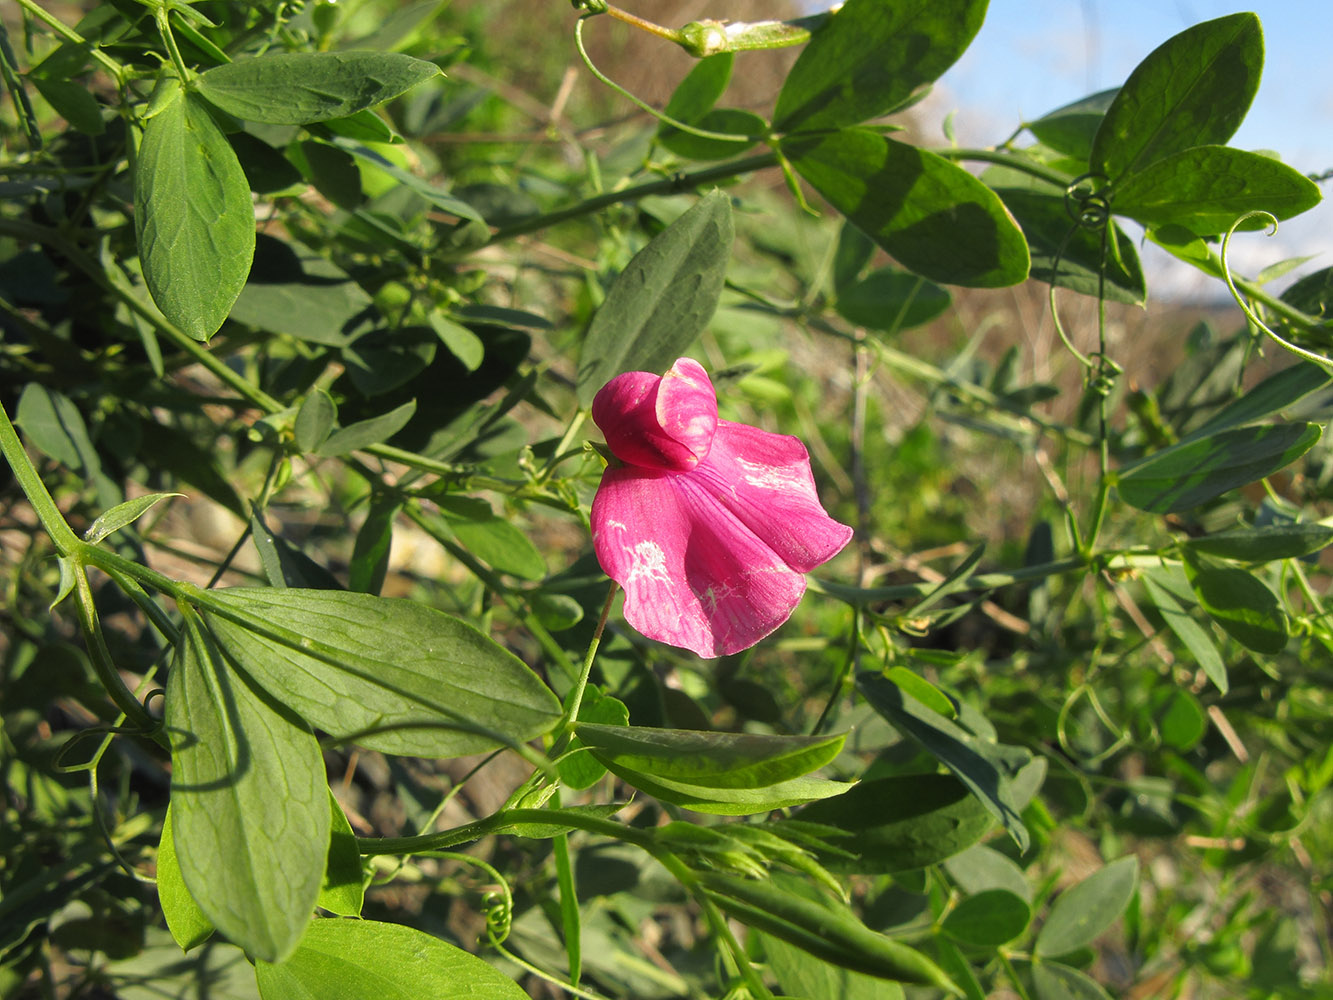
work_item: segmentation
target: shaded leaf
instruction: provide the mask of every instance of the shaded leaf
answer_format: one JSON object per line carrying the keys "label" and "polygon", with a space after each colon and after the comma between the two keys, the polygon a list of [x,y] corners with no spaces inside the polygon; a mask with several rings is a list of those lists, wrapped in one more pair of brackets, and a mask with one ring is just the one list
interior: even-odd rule
{"label": "shaded leaf", "polygon": [[1320,551],[1333,541],[1333,526],[1310,522],[1292,522],[1261,527],[1237,528],[1184,540],[1183,544],[1186,549],[1203,554],[1245,562],[1263,562],[1278,559],[1297,558]]}
{"label": "shaded leaf", "polygon": [[822,137],[784,140],[781,147],[798,173],[841,213],[910,271],[942,283],[978,287],[995,287],[1016,284],[1028,276],[1029,260],[1026,240],[998,196],[965,169],[937,155],[863,129],[849,128]]}
{"label": "shaded leaf", "polygon": [[947,290],[916,275],[889,268],[883,268],[873,272],[854,284],[840,288],[836,303],[837,312],[850,322],[870,329],[895,332],[919,326],[938,316],[950,306],[952,299]]}
{"label": "shaded leaf", "polygon": [[[575,734],[569,745],[570,755],[561,759],[558,768],[562,783],[572,789],[585,789],[596,783],[608,771],[591,753],[581,750],[587,745]],[[588,685],[578,713],[578,722],[591,723],[626,728],[630,722],[628,708],[618,699],[604,694],[594,685]]]}
{"label": "shaded leaf", "polygon": [[262,1000],[419,1000],[426,997],[465,997],[471,1000],[527,1000],[527,994],[514,982],[480,958],[421,931],[403,925],[367,920],[329,918],[312,921],[292,956],[280,964],[258,961],[255,971]]}
{"label": "shaded leaf", "polygon": [[312,733],[279,712],[235,674],[211,636],[188,612],[167,685],[164,721],[172,750],[172,839],[186,889],[211,923],[258,959],[281,960],[293,951],[312,913],[327,859],[330,819],[323,761]]}
{"label": "shaded leaf", "polygon": [[733,229],[729,196],[713,190],[640,250],[616,279],[592,321],[580,352],[578,375],[578,395],[581,405],[589,406],[595,394],[609,379],[627,370],[665,371],[702,331],[716,309],[731,251]]}
{"label": "shaded leaf", "polygon": [[1274,655],[1282,651],[1290,638],[1289,623],[1276,594],[1254,575],[1242,569],[1234,567],[1217,568],[1208,567],[1189,572],[1190,582],[1203,610],[1233,638],[1252,651]]}
{"label": "shaded leaf", "polygon": [[270,52],[256,58],[243,59],[206,70],[194,79],[199,93],[211,103],[239,119],[264,123],[297,125],[346,116],[388,101],[422,82],[441,75],[436,65],[398,53],[346,51],[342,52]]}
{"label": "shaded leaf", "polygon": [[328,392],[319,387],[314,387],[307,396],[298,410],[293,427],[294,440],[298,448],[303,452],[314,452],[328,437],[336,420],[337,414],[336,406]]}
{"label": "shaded leaf", "polygon": [[485,500],[453,495],[438,496],[435,501],[451,531],[462,546],[496,570],[527,580],[540,580],[547,574],[546,560],[529,537],[511,521],[496,514]]}
{"label": "shaded leaf", "polygon": [[364,902],[363,869],[357,841],[345,814],[330,789],[329,800],[331,816],[330,842],[324,876],[317,899],[317,906],[342,916],[354,917],[360,914]]}
{"label": "shaded leaf", "polygon": [[812,36],[786,78],[776,104],[774,125],[778,130],[788,132],[835,128],[859,123],[887,113],[907,101],[919,87],[936,79],[963,54],[982,24],[987,4],[984,0],[847,0]]}
{"label": "shaded leaf", "polygon": [[163,915],[172,937],[182,950],[187,952],[209,938],[215,927],[204,914],[185,886],[172,839],[171,808],[169,804],[159,843],[156,862],[156,886]]}
{"label": "shaded leaf", "polygon": [[1117,486],[1121,499],[1134,507],[1156,513],[1169,513],[1190,508],[1211,500],[1233,489],[1259,480],[1281,469],[1309,450],[1319,439],[1321,431],[1317,424],[1291,423],[1246,427],[1225,431],[1162,451],[1120,477]]}
{"label": "shaded leaf", "polygon": [[349,589],[361,593],[378,594],[387,572],[393,533],[394,521],[402,505],[401,498],[391,494],[376,495],[372,497],[366,519],[356,534],[352,556],[349,565]]}
{"label": "shaded leaf", "polygon": [[940,928],[952,938],[964,944],[986,948],[995,948],[1016,938],[1026,930],[1032,912],[1026,900],[1005,889],[995,888],[964,897],[945,917]]}
{"label": "shaded leaf", "polygon": [[1150,572],[1144,576],[1145,587],[1149,597],[1160,613],[1168,626],[1184,644],[1198,665],[1222,694],[1230,689],[1226,666],[1210,634],[1184,610],[1164,584]]}
{"label": "shaded leaf", "polygon": [[992,826],[993,820],[987,808],[959,780],[948,774],[914,774],[864,780],[838,797],[806,806],[794,814],[794,820],[821,824],[842,831],[842,835],[829,838],[837,849],[855,854],[855,859],[821,854],[820,861],[832,870],[877,873],[911,870],[938,863],[976,843]]}
{"label": "shaded leaf", "polygon": [[902,692],[895,684],[878,674],[863,672],[856,677],[858,686],[872,706],[892,724],[917,741],[933,754],[979,797],[989,812],[999,820],[1021,850],[1026,851],[1029,839],[1027,831],[1020,818],[1020,806],[1008,779],[1031,758],[1028,751],[980,739]]}
{"label": "shaded leaf", "polygon": [[796,946],[771,935],[761,934],[763,953],[769,967],[786,994],[805,1000],[902,1000],[903,994],[901,985],[853,971],[823,960]]}
{"label": "shaded leaf", "polygon": [[1046,114],[1034,121],[1026,123],[1025,127],[1042,143],[1051,149],[1085,163],[1090,160],[1094,139],[1108,108],[1120,89],[1111,88],[1074,101]]}
{"label": "shaded leaf", "polygon": [[1004,889],[1030,903],[1033,895],[1032,890],[1022,869],[1011,859],[993,848],[979,843],[945,860],[944,866],[951,878],[967,893],[974,894],[991,889]]}
{"label": "shaded leaf", "polygon": [[411,400],[392,410],[379,416],[356,422],[333,433],[316,449],[316,453],[324,457],[335,457],[388,440],[410,421],[416,409],[416,400]]}
{"label": "shaded leaf", "polygon": [[377,318],[371,297],[341,269],[304,246],[262,234],[257,237],[253,269],[231,312],[231,318],[260,330],[289,335],[308,342],[331,346],[342,346],[363,322]]}
{"label": "shaded leaf", "polygon": [[166,318],[195,340],[206,341],[223,323],[247,280],[255,250],[255,221],[249,185],[238,159],[205,105],[194,95],[181,93],[147,121],[135,164],[134,182],[136,234],[144,278],[156,304]]}
{"label": "shaded leaf", "polygon": [[1155,162],[1190,147],[1228,142],[1243,120],[1259,84],[1264,55],[1262,31],[1258,17],[1251,13],[1237,13],[1195,25],[1162,43],[1137,66],[1108,107],[1092,146],[1090,169],[1114,181],[1135,174]]}

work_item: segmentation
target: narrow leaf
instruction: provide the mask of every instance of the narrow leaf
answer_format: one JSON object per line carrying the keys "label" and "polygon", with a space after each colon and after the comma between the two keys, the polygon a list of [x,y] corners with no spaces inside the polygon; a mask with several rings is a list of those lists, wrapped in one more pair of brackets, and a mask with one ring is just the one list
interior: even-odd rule
{"label": "narrow leaf", "polygon": [[511,521],[496,514],[486,501],[469,497],[439,496],[436,501],[449,528],[462,546],[496,570],[527,580],[540,580],[548,573],[545,559],[529,537]]}
{"label": "narrow leaf", "polygon": [[237,157],[205,105],[192,94],[180,94],[147,122],[136,162],[134,180],[136,233],[144,277],[154,301],[167,319],[196,340],[206,341],[222,324],[245,284],[255,250],[255,221],[249,185]]}
{"label": "narrow leaf", "polygon": [[195,79],[198,90],[210,103],[243,120],[275,124],[297,125],[348,116],[392,99],[424,81],[441,75],[436,65],[398,53],[348,52],[271,52],[256,58],[239,60],[204,71]]}
{"label": "narrow leaf", "polygon": [[331,836],[324,877],[317,900],[317,906],[342,916],[354,917],[360,915],[364,900],[363,869],[357,841],[345,814],[330,789]]}
{"label": "narrow leaf", "polygon": [[366,519],[356,534],[352,556],[349,565],[349,589],[361,593],[378,594],[387,572],[392,540],[394,521],[402,505],[401,499],[391,494],[377,495],[372,498]]}
{"label": "narrow leaf", "polygon": [[132,523],[163,499],[185,496],[179,493],[151,493],[125,502],[114,507],[97,517],[84,534],[84,541],[96,544],[118,530]]}
{"label": "narrow leaf", "polygon": [[1214,641],[1207,631],[1186,612],[1168,589],[1150,574],[1144,577],[1146,591],[1168,626],[1181,641],[1199,666],[1222,694],[1226,694],[1229,688],[1227,669]]}
{"label": "narrow leaf", "polygon": [[1291,423],[1245,427],[1223,432],[1166,450],[1120,477],[1117,486],[1121,499],[1139,509],[1156,513],[1170,513],[1203,504],[1237,487],[1257,481],[1283,468],[1308,451],[1319,439],[1321,431],[1317,424]]}
{"label": "narrow leaf", "polygon": [[327,438],[336,420],[337,413],[336,406],[328,392],[321,388],[314,387],[302,403],[297,413],[293,427],[294,440],[298,448],[303,452],[314,452]]}
{"label": "narrow leaf", "polygon": [[610,378],[627,370],[664,371],[687,349],[712,317],[720,295],[734,237],[729,196],[713,190],[639,251],[616,279],[592,321],[579,355],[578,396],[581,404],[590,406],[593,396]]}
{"label": "narrow leaf", "polygon": [[261,234],[256,242],[254,267],[230,314],[232,319],[257,329],[292,336],[310,343],[332,346],[343,346],[363,322],[377,318],[372,299],[347,273],[304,246]]}
{"label": "narrow leaf", "polygon": [[182,950],[187,952],[209,938],[215,927],[204,914],[185,886],[173,843],[171,808],[168,804],[158,848],[156,863],[156,885],[164,918],[172,937]]}
{"label": "narrow leaf", "polygon": [[416,411],[416,400],[411,400],[387,413],[354,423],[333,433],[316,449],[316,453],[324,457],[338,457],[349,452],[385,442],[405,427]]}
{"label": "narrow leaf", "polygon": [[317,897],[328,851],[330,814],[322,759],[314,735],[274,708],[233,671],[207,631],[188,611],[167,686],[164,723],[172,746],[172,838],[185,886],[210,922],[256,958],[279,961],[291,953],[310,918]]}
{"label": "narrow leaf", "polygon": [[1037,1000],[1111,1000],[1110,996],[1101,985],[1080,970],[1060,963],[1042,962],[1032,964],[1032,983]]}
{"label": "narrow leaf", "polygon": [[1230,635],[1248,649],[1256,652],[1274,655],[1284,650],[1290,637],[1289,623],[1276,594],[1254,575],[1237,567],[1214,568],[1208,567],[1189,572],[1190,582],[1203,610]]}
{"label": "narrow leaf", "polygon": [[578,736],[602,760],[655,777],[715,788],[760,788],[809,773],[830,762],[840,751],[845,740],[845,733],[821,737],[789,736],[612,726],[580,722],[575,729]]}
{"label": "narrow leaf", "polygon": [[1294,522],[1260,527],[1238,528],[1186,540],[1182,543],[1188,549],[1198,553],[1245,562],[1264,562],[1277,559],[1297,558],[1318,552],[1333,542],[1333,526],[1317,523],[1303,523]]}
{"label": "narrow leaf", "polygon": [[262,1000],[420,1000],[427,997],[466,997],[472,1000],[527,1000],[527,994],[514,982],[480,958],[424,932],[403,925],[374,921],[331,918],[312,921],[292,956],[280,964],[258,961],[255,971]]}
{"label": "narrow leaf", "polygon": [[211,592],[204,612],[222,647],[259,685],[310,723],[339,740],[351,740],[387,753],[449,758],[531,739],[548,731],[561,717],[558,700],[523,662],[467,623],[417,603],[344,592],[261,588],[232,588]]}
{"label": "narrow leaf", "polygon": [[996,194],[963,168],[939,156],[864,129],[848,128],[822,137],[784,140],[781,147],[798,173],[834,207],[909,270],[941,283],[977,287],[997,287],[1015,284],[1028,277],[1029,257],[1025,237]]}
{"label": "narrow leaf", "polygon": [[1227,143],[1246,115],[1259,83],[1264,58],[1262,31],[1258,17],[1252,13],[1237,13],[1193,26],[1165,41],[1137,66],[1109,106],[1093,142],[1090,170],[1116,181],[1174,153],[1195,146]]}
{"label": "narrow leaf", "polygon": [[1121,915],[1134,893],[1138,878],[1138,859],[1132,855],[1112,862],[1057,897],[1036,939],[1035,953],[1044,957],[1058,957],[1089,945]]}
{"label": "narrow leaf", "polygon": [[775,128],[784,132],[808,131],[854,125],[886,113],[907,101],[919,87],[936,79],[963,54],[982,24],[987,5],[986,0],[908,0],[894,3],[883,0],[847,0],[813,35],[784,81],[775,110]]}

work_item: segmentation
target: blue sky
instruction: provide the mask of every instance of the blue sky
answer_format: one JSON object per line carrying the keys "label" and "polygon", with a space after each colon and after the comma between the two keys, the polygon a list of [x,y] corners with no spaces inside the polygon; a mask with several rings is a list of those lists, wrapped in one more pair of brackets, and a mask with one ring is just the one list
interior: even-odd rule
{"label": "blue sky", "polygon": [[[1166,39],[1193,24],[1241,10],[1253,10],[1264,25],[1266,58],[1260,88],[1246,120],[1230,143],[1241,148],[1275,150],[1284,161],[1306,174],[1333,169],[1333,61],[1327,53],[1333,33],[1333,0],[1254,0],[1250,4],[1200,0],[991,0],[985,23],[969,50],[938,82],[936,92],[922,110],[931,130],[949,110],[956,110],[955,127],[962,145],[991,145],[1005,140],[1015,126],[1088,94],[1121,84],[1139,61]],[[1297,219],[1283,223],[1276,237],[1240,235],[1232,243],[1233,263],[1247,274],[1289,256],[1317,254],[1296,275],[1333,265],[1333,182],[1323,183],[1326,202]],[[1150,292],[1215,292],[1215,282],[1173,274],[1169,283],[1155,287],[1150,273]]]}

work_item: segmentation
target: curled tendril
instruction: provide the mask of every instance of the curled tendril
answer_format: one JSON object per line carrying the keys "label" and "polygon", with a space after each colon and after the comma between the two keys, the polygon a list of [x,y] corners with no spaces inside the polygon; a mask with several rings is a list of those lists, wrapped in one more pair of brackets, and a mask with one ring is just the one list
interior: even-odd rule
{"label": "curled tendril", "polygon": [[[585,65],[598,80],[661,122],[680,131],[703,138],[721,141],[750,143],[756,141],[756,137],[737,133],[717,132],[696,127],[680,121],[651,106],[623,87],[613,81],[595,66],[586,49],[583,39],[583,24],[589,18],[606,10],[605,0],[574,0],[576,8],[587,2],[589,8],[576,19],[574,35],[576,47]],[[601,3],[602,10],[590,9],[593,3]]]}
{"label": "curled tendril", "polygon": [[490,943],[498,948],[508,936],[512,924],[513,904],[512,892],[506,880],[493,865],[475,856],[456,852],[431,852],[432,856],[456,861],[480,868],[496,883],[498,889],[489,891],[482,899],[486,922],[486,934]]}
{"label": "curled tendril", "polygon": [[1065,208],[1071,219],[1081,228],[1097,231],[1103,230],[1107,225],[1111,215],[1109,198],[1105,193],[1105,176],[1095,173],[1086,173],[1070,181],[1065,190]]}
{"label": "curled tendril", "polygon": [[1278,219],[1269,212],[1257,210],[1243,214],[1229,227],[1222,240],[1220,256],[1222,275],[1234,300],[1246,316],[1248,320],[1284,349],[1319,366],[1333,375],[1333,360],[1305,349],[1287,340],[1270,328],[1258,315],[1240,293],[1234,281],[1228,259],[1230,240],[1238,228],[1247,221],[1254,218],[1261,218],[1267,221],[1268,230],[1266,235],[1273,236],[1278,230]]}

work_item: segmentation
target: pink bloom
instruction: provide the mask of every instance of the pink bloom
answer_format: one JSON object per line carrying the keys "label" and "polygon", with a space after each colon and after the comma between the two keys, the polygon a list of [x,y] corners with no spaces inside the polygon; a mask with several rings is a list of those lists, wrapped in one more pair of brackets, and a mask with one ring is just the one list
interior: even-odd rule
{"label": "pink bloom", "polygon": [[631,371],[613,378],[594,398],[592,416],[621,465],[606,469],[590,512],[594,546],[600,565],[625,591],[624,618],[645,636],[711,657],[747,649],[786,621],[806,590],[803,574],[833,557],[850,540],[852,529],[831,519],[818,501],[806,449],[798,439],[718,419],[715,391],[701,364],[683,357],[663,376]]}

